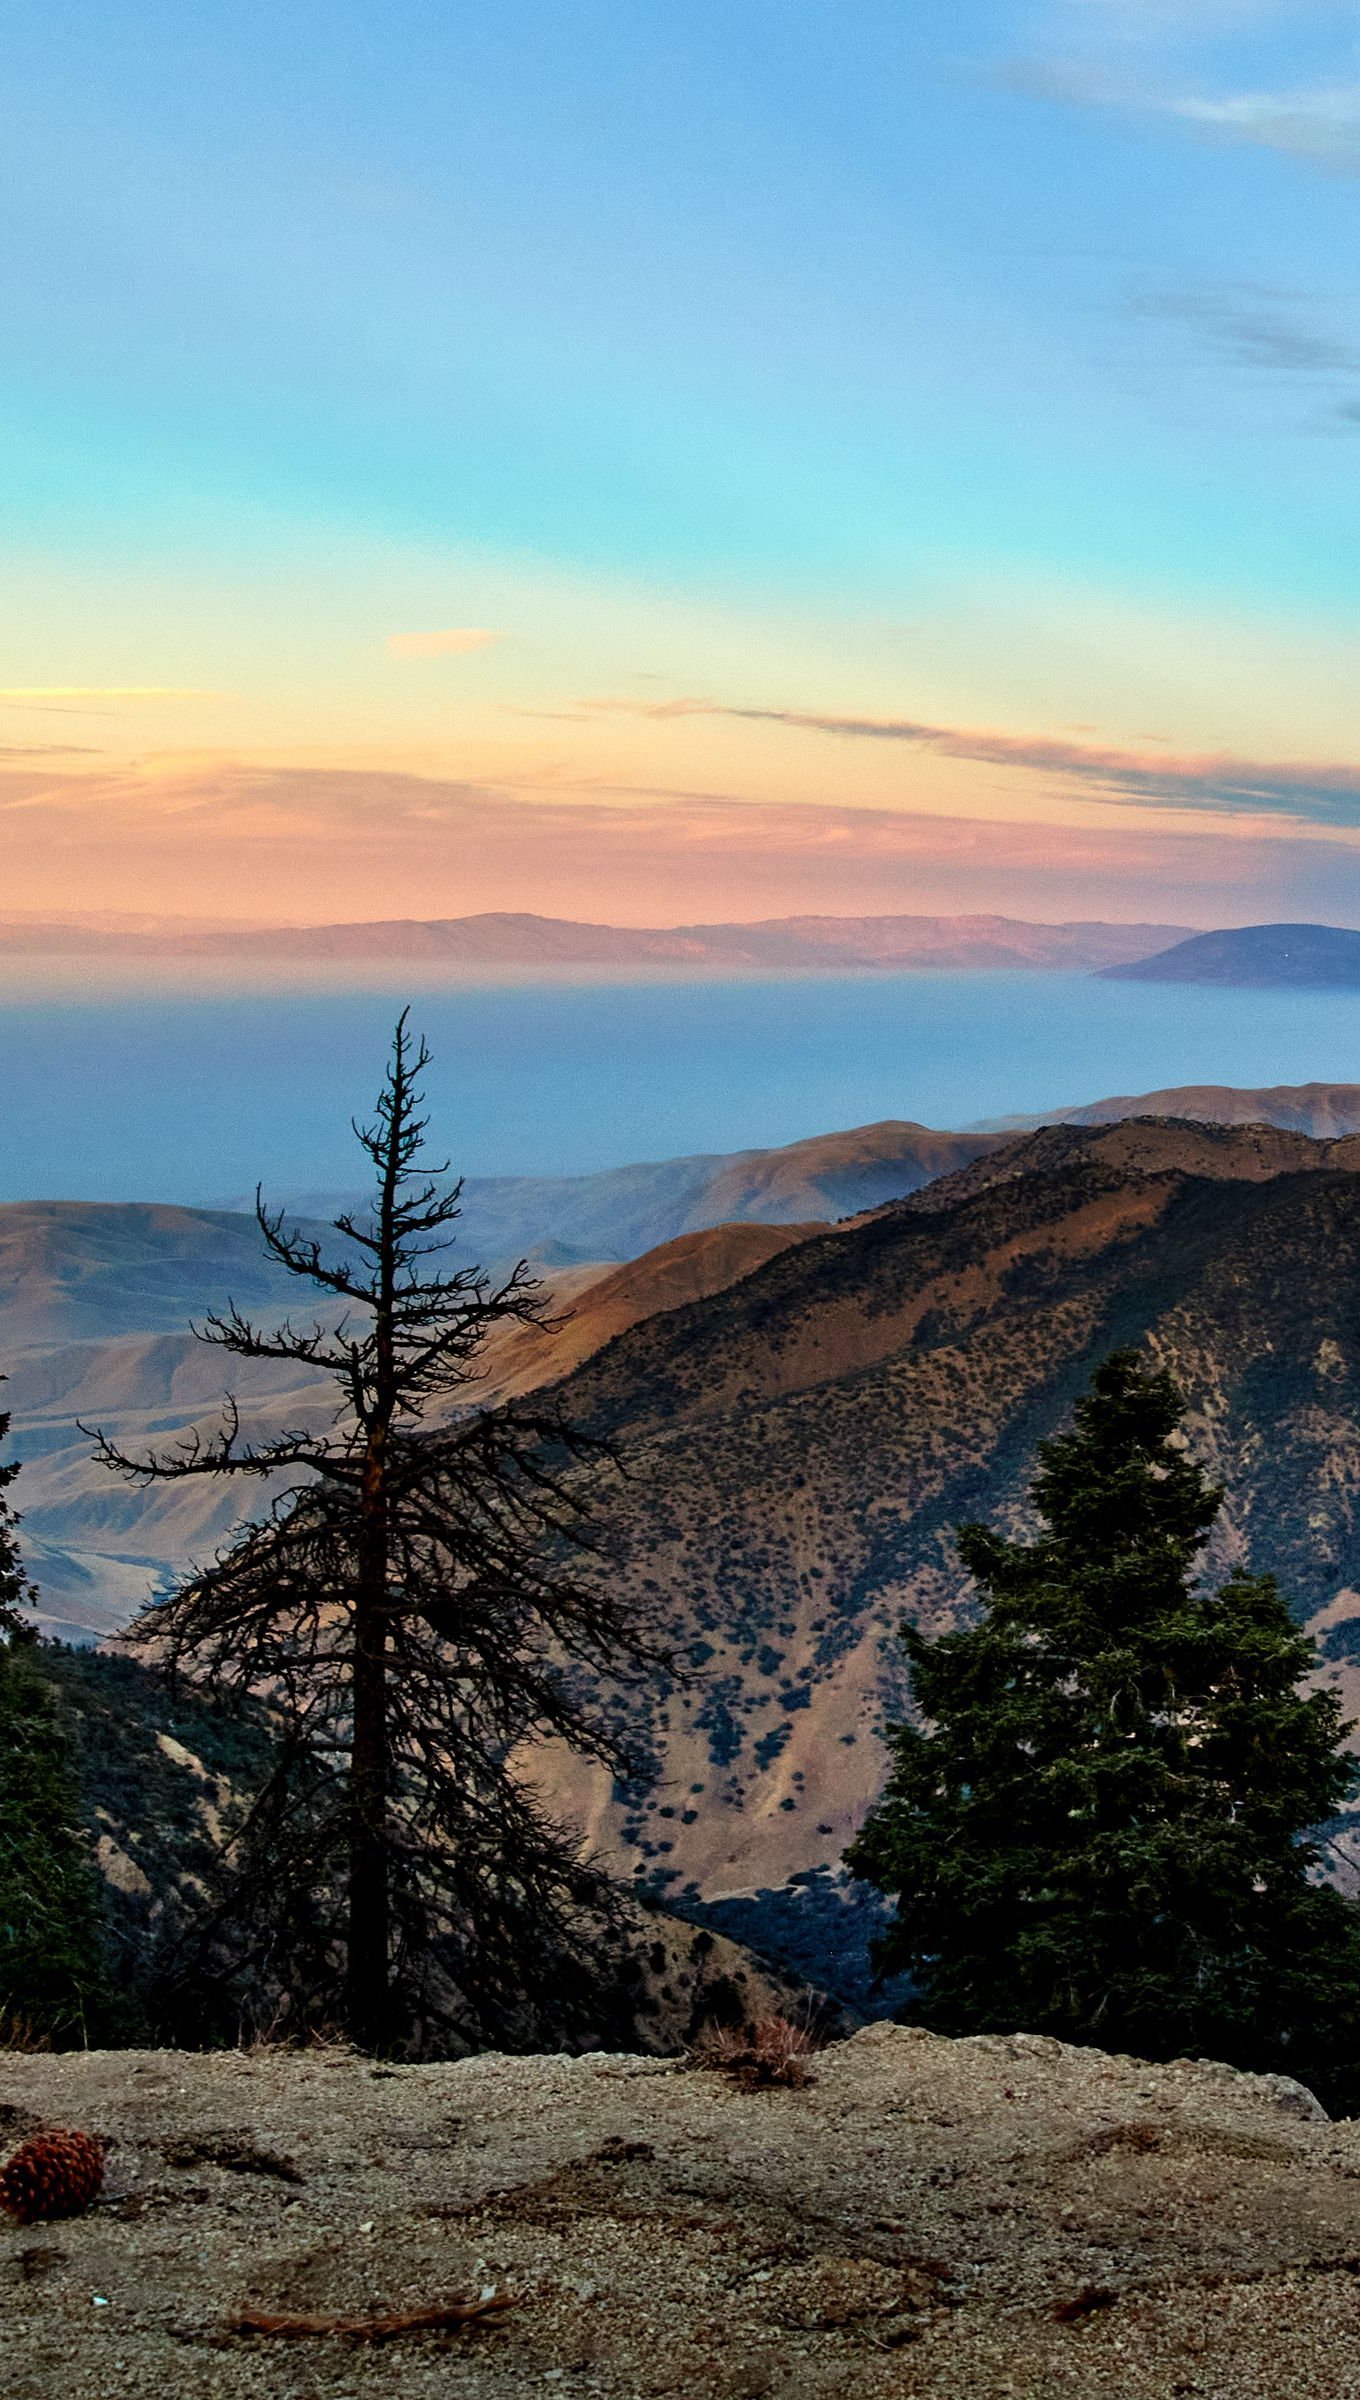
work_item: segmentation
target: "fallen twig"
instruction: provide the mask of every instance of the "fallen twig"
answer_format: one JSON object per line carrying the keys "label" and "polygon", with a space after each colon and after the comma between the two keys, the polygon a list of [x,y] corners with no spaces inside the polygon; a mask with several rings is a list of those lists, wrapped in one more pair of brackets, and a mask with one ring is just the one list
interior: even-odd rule
{"label": "fallen twig", "polygon": [[293,2162],[244,2138],[229,2134],[176,2138],[162,2145],[162,2154],[170,2165],[180,2167],[211,2164],[227,2171],[273,2177],[293,2185],[302,2185],[305,2179]]}
{"label": "fallen twig", "polygon": [[229,2320],[230,2332],[289,2338],[336,2337],[378,2343],[413,2332],[453,2331],[513,2306],[511,2294],[497,2291],[472,2300],[453,2301],[411,2311],[383,2313],[365,2316],[275,2314],[253,2310],[240,2311]]}

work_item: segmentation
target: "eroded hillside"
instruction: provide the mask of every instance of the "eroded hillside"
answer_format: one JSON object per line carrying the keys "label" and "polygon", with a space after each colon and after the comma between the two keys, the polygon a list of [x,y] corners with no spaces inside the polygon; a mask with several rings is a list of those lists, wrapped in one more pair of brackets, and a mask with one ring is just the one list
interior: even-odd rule
{"label": "eroded hillside", "polygon": [[969,1600],[951,1543],[954,1523],[973,1514],[1019,1525],[1039,1439],[1061,1422],[1096,1361],[1119,1343],[1145,1342],[1188,1391],[1191,1439],[1229,1491],[1209,1563],[1221,1569],[1239,1555],[1278,1572],[1305,1617],[1324,1611],[1333,1656],[1353,1637],[1348,1593],[1360,1583],[1360,1308],[1360,1188],[1355,1143],[1156,1125],[1038,1134],[1018,1152],[833,1235],[806,1240],[713,1299],[642,1322],[598,1354],[562,1387],[568,1408],[620,1442],[630,1470],[609,1502],[649,1616],[669,1630],[692,1680],[676,1679],[652,1717],[653,1781],[612,1793],[562,1768],[557,1786],[604,1846],[675,1890],[713,1895],[770,1884],[837,1858],[879,1786],[884,1760],[876,1730],[904,1699],[894,1627],[903,1615],[942,1626]]}

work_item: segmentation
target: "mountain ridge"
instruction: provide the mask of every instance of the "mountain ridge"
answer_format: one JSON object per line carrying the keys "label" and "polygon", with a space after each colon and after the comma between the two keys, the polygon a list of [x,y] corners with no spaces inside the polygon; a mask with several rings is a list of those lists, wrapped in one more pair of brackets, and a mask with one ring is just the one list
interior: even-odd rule
{"label": "mountain ridge", "polygon": [[1302,1085],[1238,1087],[1209,1084],[1159,1088],[1142,1094],[1117,1096],[1085,1104],[986,1121],[971,1130],[992,1134],[1013,1134],[1057,1123],[1092,1126],[1109,1124],[1131,1117],[1167,1117],[1223,1124],[1268,1124],[1325,1139],[1360,1130],[1360,1084],[1313,1081]]}
{"label": "mountain ridge", "polygon": [[[575,1177],[467,1177],[463,1187],[459,1240],[469,1253],[493,1269],[525,1255],[536,1263],[565,1266],[633,1258],[664,1243],[729,1222],[792,1223],[821,1216],[829,1221],[906,1193],[998,1146],[1007,1137],[980,1131],[949,1132],[894,1118],[780,1146],[640,1162]],[[365,1193],[304,1191],[289,1203],[307,1217],[326,1217],[367,1201]]]}
{"label": "mountain ridge", "polygon": [[1237,988],[1360,989],[1360,931],[1307,923],[1277,923],[1196,933],[1153,955],[1107,963],[1095,971],[1102,980],[1204,984]]}
{"label": "mountain ridge", "polygon": [[[1229,1495],[1207,1565],[1218,1574],[1242,1557],[1281,1574],[1354,1712],[1360,1697],[1360,1316],[1339,1297],[1360,1284],[1360,1132],[1320,1142],[1292,1128],[1151,1118],[1044,1127],[989,1146],[911,1194],[832,1223],[723,1225],[682,1236],[628,1263],[563,1271],[557,1324],[498,1343],[475,1403],[549,1387],[577,1423],[616,1442],[629,1472],[603,1480],[600,1503],[641,1609],[681,1666],[633,1726],[648,1765],[625,1786],[548,1749],[525,1762],[546,1800],[623,1874],[661,1890],[669,1905],[724,1907],[733,1895],[801,1890],[834,1914],[837,1862],[879,1789],[886,1759],[877,1732],[907,1698],[894,1629],[903,1616],[943,1629],[970,1605],[951,1530],[969,1516],[1021,1530],[1039,1441],[1061,1424],[1099,1356],[1132,1341],[1170,1368],[1188,1395],[1188,1438]],[[191,1482],[144,1495],[99,1473],[74,1420],[101,1421],[135,1449],[215,1416],[223,1362],[179,1330],[54,1341],[11,1353],[25,1543],[51,1630],[108,1631],[163,1577],[213,1549],[234,1522],[235,1495]],[[297,1426],[330,1396],[283,1366],[238,1385],[248,1426]],[[97,1279],[45,1296],[69,1334],[97,1304]],[[168,1313],[171,1295],[151,1277],[151,1304]],[[184,1212],[163,1212],[181,1244]]]}
{"label": "mountain ridge", "polygon": [[106,919],[0,917],[0,958],[74,957],[91,960],[190,960],[247,965],[407,964],[454,971],[659,968],[673,971],[811,973],[927,967],[968,971],[1011,969],[1090,970],[1164,949],[1188,932],[1184,926],[1077,920],[1049,924],[990,915],[803,916],[665,927],[622,927],[542,917],[530,912],[499,911],[446,919],[397,919],[275,926],[116,923]]}

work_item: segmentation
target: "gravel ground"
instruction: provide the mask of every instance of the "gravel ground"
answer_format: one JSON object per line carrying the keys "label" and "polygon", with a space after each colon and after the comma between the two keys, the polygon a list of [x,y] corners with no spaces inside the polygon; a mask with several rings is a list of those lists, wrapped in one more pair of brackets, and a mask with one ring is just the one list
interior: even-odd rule
{"label": "gravel ground", "polygon": [[[389,2070],[338,2052],[240,2054],[112,2053],[0,2059],[0,2122],[11,2140],[43,2124],[88,2128],[110,2139],[108,2191],[92,2214],[60,2225],[0,2229],[0,2388],[9,2400],[116,2400],[125,2393],[199,2400],[512,2400],[525,2393],[865,2400],[1203,2396],[1207,2400],[1353,2400],[1360,2388],[1360,2123],[1330,2124],[1300,2087],[1194,2063],[1159,2068],[1020,2035],[951,2042],[880,2024],[821,2054],[811,2089],[752,2093],[678,2063],[630,2057],[501,2058]],[[456,2334],[408,2334],[378,2346],[331,2333],[291,2340],[232,2330],[240,2309],[350,2315],[428,2305],[495,2287],[512,2296],[507,2312]]]}

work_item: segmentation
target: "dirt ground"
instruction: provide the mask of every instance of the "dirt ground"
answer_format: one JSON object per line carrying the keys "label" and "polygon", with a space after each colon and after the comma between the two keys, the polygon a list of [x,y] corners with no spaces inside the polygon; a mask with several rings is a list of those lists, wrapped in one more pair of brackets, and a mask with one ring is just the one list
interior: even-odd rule
{"label": "dirt ground", "polygon": [[[195,2055],[160,2052],[0,2058],[0,2132],[6,2146],[40,2125],[85,2127],[109,2138],[108,2190],[85,2218],[0,2232],[0,2388],[10,2400],[211,2400],[510,2400],[524,2394],[713,2395],[725,2400],[991,2400],[1002,2394],[1122,2400],[1353,2400],[1360,2387],[1360,2123],[1329,2124],[1299,2087],[1188,2062],[1158,2069],[1021,2035],[953,2042],[879,2024],[821,2054],[809,2090],[748,2092],[682,2063],[630,2057],[504,2059],[391,2069],[336,2052]],[[331,2332],[291,2339],[233,2329],[239,2311],[348,2315],[425,2307],[494,2290],[512,2305],[458,2333],[411,2332],[378,2345]]]}

